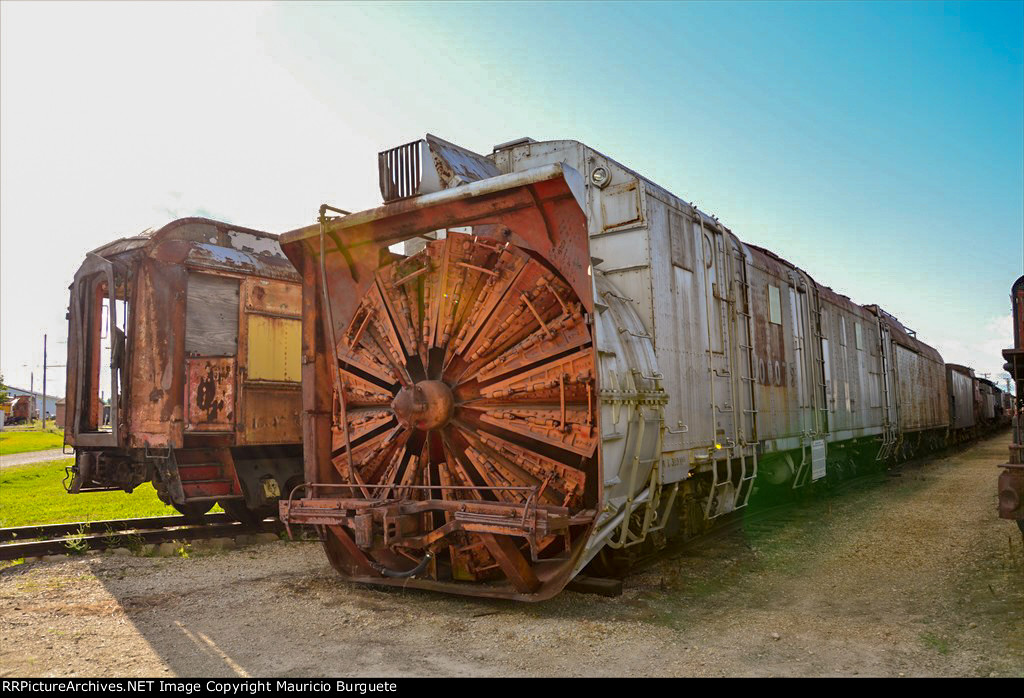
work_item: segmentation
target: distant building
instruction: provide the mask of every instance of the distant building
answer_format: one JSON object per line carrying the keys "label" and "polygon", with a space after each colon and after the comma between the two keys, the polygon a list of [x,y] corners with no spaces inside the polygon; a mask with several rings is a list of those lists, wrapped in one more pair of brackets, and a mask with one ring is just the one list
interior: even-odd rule
{"label": "distant building", "polygon": [[[12,386],[8,385],[6,388],[9,399],[13,401],[20,397],[28,397],[34,400],[32,405],[33,415],[37,415],[42,397],[41,393],[37,391],[33,392]],[[48,416],[52,416],[56,414],[56,404],[59,398],[55,396],[46,395],[46,411]]]}
{"label": "distant building", "polygon": [[61,398],[56,401],[55,415],[55,425],[61,428],[65,427],[65,398]]}

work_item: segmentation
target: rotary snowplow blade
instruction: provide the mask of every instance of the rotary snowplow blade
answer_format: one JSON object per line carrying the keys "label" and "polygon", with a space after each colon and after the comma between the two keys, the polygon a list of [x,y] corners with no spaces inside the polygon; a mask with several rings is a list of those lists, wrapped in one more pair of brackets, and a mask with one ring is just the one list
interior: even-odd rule
{"label": "rotary snowplow blade", "polygon": [[[417,587],[471,595],[540,600],[558,593],[572,576],[602,504],[597,372],[591,316],[594,305],[582,181],[575,169],[551,164],[393,203],[284,234],[281,244],[304,278],[303,392],[307,487],[280,504],[282,521],[319,526],[331,564],[344,576],[356,581]],[[447,233],[406,257],[388,250],[390,245],[437,232]]]}

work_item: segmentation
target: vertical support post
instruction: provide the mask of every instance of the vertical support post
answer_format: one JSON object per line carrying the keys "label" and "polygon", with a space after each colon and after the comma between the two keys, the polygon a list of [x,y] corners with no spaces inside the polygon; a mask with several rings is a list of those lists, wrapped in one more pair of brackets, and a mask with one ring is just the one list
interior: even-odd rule
{"label": "vertical support post", "polygon": [[42,397],[41,402],[42,406],[40,410],[41,424],[41,429],[45,432],[46,408],[46,380],[47,358],[47,334],[44,332],[44,348],[43,365],[42,388]]}

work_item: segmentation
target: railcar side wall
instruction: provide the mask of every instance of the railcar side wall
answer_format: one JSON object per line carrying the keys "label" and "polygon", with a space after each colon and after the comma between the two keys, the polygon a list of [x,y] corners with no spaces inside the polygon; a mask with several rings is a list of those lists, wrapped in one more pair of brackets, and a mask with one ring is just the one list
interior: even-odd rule
{"label": "railcar side wall", "polygon": [[828,414],[830,439],[838,441],[881,434],[885,419],[882,390],[882,362],[879,350],[878,333],[874,317],[860,306],[827,288],[819,287],[823,351],[826,357],[825,370],[825,389]]}
{"label": "railcar side wall", "polygon": [[946,397],[946,382],[944,366],[941,361],[909,349],[897,343],[894,348],[899,405],[899,426],[902,431],[907,432],[946,428],[949,424],[949,409]]}
{"label": "railcar side wall", "polygon": [[959,370],[955,367],[947,364],[947,383],[950,401],[950,407],[951,429],[964,429],[973,427],[975,423],[973,382],[970,375]]}
{"label": "railcar side wall", "polygon": [[748,246],[751,251],[750,277],[752,306],[755,405],[757,410],[758,433],[765,451],[780,451],[799,448],[804,436],[817,433],[825,428],[820,412],[824,407],[823,384],[819,369],[820,346],[815,337],[813,281],[800,270],[759,248]]}
{"label": "railcar side wall", "polygon": [[606,168],[611,178],[607,187],[586,187],[588,233],[595,264],[635,309],[655,345],[663,386],[670,399],[664,410],[663,450],[670,479],[714,458],[803,449],[813,440],[839,442],[896,432],[946,428],[949,417],[945,369],[937,352],[907,335],[902,327],[882,332],[875,306],[861,306],[815,282],[804,271],[768,251],[741,242],[732,233],[688,203],[604,155],[572,140],[517,144],[492,156],[501,171],[509,172],[562,162],[579,171],[588,182],[596,168]]}

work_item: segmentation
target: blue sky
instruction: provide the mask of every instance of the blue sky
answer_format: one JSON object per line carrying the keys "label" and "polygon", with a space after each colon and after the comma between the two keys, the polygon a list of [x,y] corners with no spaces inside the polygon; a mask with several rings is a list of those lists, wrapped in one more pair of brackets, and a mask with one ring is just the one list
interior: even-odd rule
{"label": "blue sky", "polygon": [[[70,3],[3,3],[0,7],[0,366],[9,382],[27,387],[28,371],[41,362],[41,333],[63,339],[67,284],[87,249],[182,215],[201,213],[277,233],[307,223],[324,200],[352,210],[378,204],[374,153],[430,132],[480,152],[515,137],[580,139],[718,216],[746,241],[770,248],[860,303],[880,303],[951,360],[994,373],[1001,368],[999,349],[1010,343],[1008,288],[1024,269],[1024,3],[529,3],[175,4],[150,2],[89,5]],[[63,369],[48,372],[50,384],[63,385]]]}

